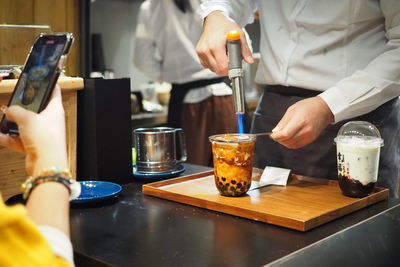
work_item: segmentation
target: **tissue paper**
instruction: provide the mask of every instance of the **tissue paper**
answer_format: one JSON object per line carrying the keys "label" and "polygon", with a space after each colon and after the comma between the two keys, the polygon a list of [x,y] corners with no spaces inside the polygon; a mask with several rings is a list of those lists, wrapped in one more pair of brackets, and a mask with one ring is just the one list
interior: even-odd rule
{"label": "tissue paper", "polygon": [[275,167],[267,166],[264,170],[259,181],[252,181],[252,184],[249,190],[256,189],[264,186],[271,185],[277,185],[286,186],[291,170],[289,169]]}

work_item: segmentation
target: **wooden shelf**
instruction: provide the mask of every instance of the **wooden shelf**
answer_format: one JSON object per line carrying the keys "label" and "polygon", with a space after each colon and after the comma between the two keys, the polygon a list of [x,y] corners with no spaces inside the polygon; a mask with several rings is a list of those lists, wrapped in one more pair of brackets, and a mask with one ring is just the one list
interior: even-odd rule
{"label": "wooden shelf", "polygon": [[[84,85],[84,81],[83,78],[77,77],[60,77],[58,80],[57,84],[59,85],[63,92],[68,91],[74,91],[78,90],[83,89]],[[6,79],[0,82],[0,94],[8,93],[12,93],[17,82],[17,79]]]}

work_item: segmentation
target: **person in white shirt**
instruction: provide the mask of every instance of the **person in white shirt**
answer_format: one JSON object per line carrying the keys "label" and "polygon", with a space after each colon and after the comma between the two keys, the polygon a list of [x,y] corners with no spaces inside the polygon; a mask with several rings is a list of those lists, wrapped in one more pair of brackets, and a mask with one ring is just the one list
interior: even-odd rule
{"label": "person in white shirt", "polygon": [[172,87],[168,110],[168,127],[183,128],[186,135],[188,162],[203,165],[211,166],[212,162],[211,146],[208,139],[210,135],[229,132],[237,132],[237,126],[233,108],[232,89],[224,83],[225,76],[217,75],[201,65],[195,50],[196,45],[201,33],[202,19],[195,11],[199,6],[200,0],[148,0],[143,2],[140,8],[135,35],[134,62],[137,68],[154,81],[172,83]]}
{"label": "person in white shirt", "polygon": [[[337,179],[335,147],[333,140],[340,126],[349,120],[364,120],[369,121],[378,127],[385,142],[381,152],[378,184],[391,188],[391,196],[398,197],[400,166],[398,160],[400,156],[399,138],[400,114],[399,100],[400,90],[400,0],[336,0],[267,0],[205,0],[200,11],[204,19],[203,32],[196,48],[202,65],[221,75],[227,75],[227,64],[225,35],[230,30],[240,30],[248,23],[253,22],[253,12],[259,10],[261,27],[260,46],[261,60],[256,76],[256,82],[264,84],[265,89],[252,122],[252,132],[273,132],[271,139],[264,138],[259,140],[256,146],[255,165],[259,167],[270,165],[291,168],[294,172],[306,175]],[[242,56],[246,62],[252,63],[252,56],[245,40],[242,40]]]}

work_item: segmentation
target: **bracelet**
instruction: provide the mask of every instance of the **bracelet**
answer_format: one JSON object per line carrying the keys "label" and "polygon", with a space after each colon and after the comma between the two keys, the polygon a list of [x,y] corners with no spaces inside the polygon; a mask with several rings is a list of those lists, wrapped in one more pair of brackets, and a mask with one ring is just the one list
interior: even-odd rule
{"label": "bracelet", "polygon": [[34,177],[30,176],[21,186],[23,194],[23,199],[27,199],[34,188],[39,185],[48,182],[57,182],[63,184],[69,190],[70,200],[74,199],[78,197],[81,191],[80,184],[75,181],[75,180],[71,178],[71,172],[68,170],[64,170],[62,171],[57,168],[53,167],[51,169],[47,169],[40,172],[38,176]]}
{"label": "bracelet", "polygon": [[40,176],[35,178],[26,188],[23,195],[23,198],[26,199],[28,198],[32,190],[37,186],[41,184],[43,184],[47,182],[57,182],[63,185],[68,189],[68,193],[71,194],[71,188],[70,190],[71,181],[62,177],[57,175],[52,175],[54,176]]}

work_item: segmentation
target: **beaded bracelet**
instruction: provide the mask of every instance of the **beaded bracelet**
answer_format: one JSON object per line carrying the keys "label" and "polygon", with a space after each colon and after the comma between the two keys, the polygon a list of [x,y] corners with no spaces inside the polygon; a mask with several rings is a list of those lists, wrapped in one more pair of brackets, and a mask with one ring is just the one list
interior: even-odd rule
{"label": "beaded bracelet", "polygon": [[71,178],[71,172],[68,170],[61,170],[57,168],[53,167],[52,168],[41,171],[38,176],[34,177],[30,176],[21,186],[23,193],[23,199],[27,199],[34,188],[39,185],[48,182],[57,182],[63,184],[68,190],[70,195],[70,199],[76,198],[80,193],[80,184],[75,182],[75,180]]}

